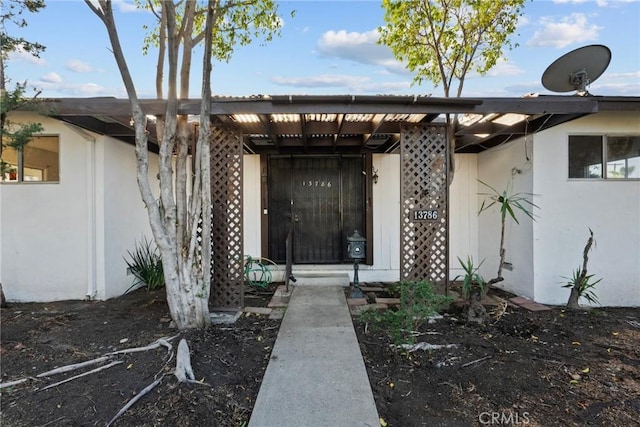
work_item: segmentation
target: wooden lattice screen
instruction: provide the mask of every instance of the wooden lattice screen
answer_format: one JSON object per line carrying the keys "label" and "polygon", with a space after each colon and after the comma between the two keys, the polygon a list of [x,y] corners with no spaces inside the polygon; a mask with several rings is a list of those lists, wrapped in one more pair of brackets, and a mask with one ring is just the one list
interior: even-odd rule
{"label": "wooden lattice screen", "polygon": [[448,196],[448,145],[446,125],[406,125],[401,129],[401,269],[400,274],[402,280],[417,281],[427,280],[435,284],[448,286],[448,217],[449,213]]}
{"label": "wooden lattice screen", "polygon": [[243,307],[243,206],[242,201],[243,150],[241,136],[234,130],[216,123],[211,129],[211,183],[212,205],[212,269],[210,303],[213,309],[231,310]]}

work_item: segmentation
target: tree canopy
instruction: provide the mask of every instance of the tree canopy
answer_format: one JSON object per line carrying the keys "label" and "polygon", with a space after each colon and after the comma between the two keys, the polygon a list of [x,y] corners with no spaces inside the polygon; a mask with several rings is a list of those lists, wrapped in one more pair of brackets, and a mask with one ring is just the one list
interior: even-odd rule
{"label": "tree canopy", "polygon": [[6,62],[10,53],[18,51],[25,52],[37,57],[45,50],[45,46],[37,42],[27,40],[20,36],[9,34],[7,27],[11,25],[15,27],[16,31],[27,26],[28,22],[25,17],[25,13],[36,13],[45,7],[45,0],[10,0],[4,2],[0,17],[0,92],[1,96],[0,117],[0,181],[3,177],[8,165],[2,159],[3,148],[9,147],[21,150],[34,134],[42,130],[42,126],[38,123],[13,124],[8,118],[9,112],[19,109],[24,109],[33,104],[40,92],[36,91],[33,96],[26,96],[27,82],[17,82],[12,90],[7,88],[10,81],[6,74]]}
{"label": "tree canopy", "polygon": [[503,54],[503,49],[513,47],[510,37],[515,31],[526,0],[382,0],[386,25],[379,28],[381,36],[378,42],[389,46],[398,60],[405,62],[408,69],[415,73],[414,82],[420,84],[426,79],[437,85],[442,84],[445,97],[461,95],[465,79],[470,71],[482,75],[495,66]]}

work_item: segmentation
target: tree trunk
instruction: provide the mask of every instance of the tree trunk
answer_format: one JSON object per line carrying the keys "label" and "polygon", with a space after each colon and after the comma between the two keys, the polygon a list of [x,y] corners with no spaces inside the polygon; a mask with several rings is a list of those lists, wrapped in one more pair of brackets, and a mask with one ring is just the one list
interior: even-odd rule
{"label": "tree trunk", "polygon": [[165,255],[161,252],[162,261],[165,274],[165,283],[167,296],[167,300],[171,316],[177,328],[181,330],[206,327],[210,324],[210,315],[208,305],[208,292],[203,291],[201,282],[194,271],[193,266],[188,262],[181,262],[173,257],[171,253]]}
{"label": "tree trunk", "polygon": [[501,281],[503,279],[502,274],[502,270],[505,258],[506,250],[504,247],[505,229],[505,217],[503,214],[501,222],[501,233],[500,246],[499,253],[500,251],[499,264],[498,271],[496,279],[497,281]]}
{"label": "tree trunk", "polygon": [[573,287],[570,294],[569,299],[567,303],[566,308],[571,309],[576,309],[580,308],[579,303],[579,294],[578,290],[574,287]]}
{"label": "tree trunk", "polygon": [[469,296],[469,304],[466,310],[467,322],[471,323],[484,324],[487,317],[486,309],[480,302],[482,298],[482,293],[480,289],[476,287],[471,289]]}
{"label": "tree trunk", "polygon": [[5,297],[2,286],[1,282],[0,285],[0,307],[2,308],[6,308],[7,306],[6,300]]}
{"label": "tree trunk", "polygon": [[[148,177],[149,162],[146,129],[146,116],[142,109],[121,47],[114,20],[111,1],[99,0],[99,7],[87,0],[86,4],[105,24],[119,69],[130,101],[136,134],[137,179],[143,200],[147,208],[151,229],[160,252],[164,269],[167,300],[172,318],[179,329],[200,328],[210,324],[208,305],[209,290],[204,288],[201,265],[196,254],[196,228],[201,209],[199,184],[193,190],[193,209],[187,211],[186,198],[182,197],[191,181],[187,179],[186,162],[178,162],[184,167],[174,173],[173,156],[177,138],[183,137],[179,148],[184,156],[186,140],[185,123],[179,127],[177,81],[179,46],[179,36],[176,26],[175,5],[171,2],[162,2],[163,23],[166,23],[168,75],[168,89],[167,106],[164,116],[158,121],[160,193],[159,200],[153,192]],[[180,194],[177,203],[175,197],[176,190]]]}
{"label": "tree trunk", "polygon": [[579,301],[580,295],[582,291],[582,286],[586,279],[587,275],[588,252],[589,252],[593,243],[593,231],[589,228],[590,235],[583,251],[583,261],[582,268],[574,285],[571,289],[571,292],[566,307],[569,309],[576,309],[580,308]]}

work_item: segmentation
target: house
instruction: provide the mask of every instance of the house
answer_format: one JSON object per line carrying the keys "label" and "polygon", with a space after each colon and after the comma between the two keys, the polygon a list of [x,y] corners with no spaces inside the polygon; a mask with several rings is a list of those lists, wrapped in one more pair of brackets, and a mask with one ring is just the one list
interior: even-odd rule
{"label": "house", "polygon": [[[150,226],[136,183],[136,164],[133,145],[110,136],[86,130],[59,120],[30,113],[13,113],[11,119],[15,122],[40,122],[44,128],[44,132],[32,141],[20,156],[5,148],[2,159],[9,163],[22,166],[20,173],[14,180],[0,184],[0,281],[8,301],[48,301],[70,299],[109,299],[123,294],[132,284],[132,277],[127,275],[124,257],[144,235],[150,236]],[[157,168],[149,173],[155,176]]]}
{"label": "house", "polygon": [[[242,307],[242,276],[235,253],[266,257],[283,267],[287,260],[286,241],[291,230],[293,273],[300,278],[329,277],[353,280],[353,264],[346,251],[348,237],[357,229],[367,240],[365,258],[360,262],[359,277],[364,283],[424,279],[446,284],[462,272],[456,257],[485,260],[480,271],[488,279],[497,271],[500,225],[498,213],[478,213],[484,189],[479,180],[500,189],[533,194],[537,219],[520,218],[520,224],[507,223],[503,289],[548,304],[565,304],[569,291],[560,285],[580,263],[589,228],[594,231],[597,243],[589,263],[589,272],[603,278],[597,290],[601,305],[640,306],[640,97],[544,96],[524,98],[441,98],[414,96],[270,96],[250,98],[213,98],[211,111],[215,129],[211,152],[223,182],[213,183],[215,217],[224,219],[215,231],[215,285],[222,291],[211,290],[215,306]],[[0,277],[8,300],[34,301],[116,297],[131,285],[123,257],[143,235],[149,235],[148,220],[136,186],[133,134],[128,117],[128,101],[107,98],[57,100],[52,115],[38,119],[46,127],[34,150],[47,143],[57,147],[58,168],[48,169],[22,161],[22,170],[11,181],[0,184]],[[447,162],[451,139],[444,117],[457,114],[454,163]],[[185,114],[198,114],[198,100],[183,100],[179,109]],[[142,101],[147,115],[162,113],[162,101]],[[19,113],[13,121],[34,119],[27,113]],[[216,197],[221,207],[215,214]]]}

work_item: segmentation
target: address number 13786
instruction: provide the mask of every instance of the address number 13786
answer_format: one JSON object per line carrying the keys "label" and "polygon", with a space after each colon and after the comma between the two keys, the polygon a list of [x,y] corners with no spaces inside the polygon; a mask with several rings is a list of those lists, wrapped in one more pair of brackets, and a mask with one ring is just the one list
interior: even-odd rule
{"label": "address number 13786", "polygon": [[437,210],[414,210],[412,211],[411,212],[411,219],[417,221],[421,221],[438,220],[439,218],[439,211]]}

